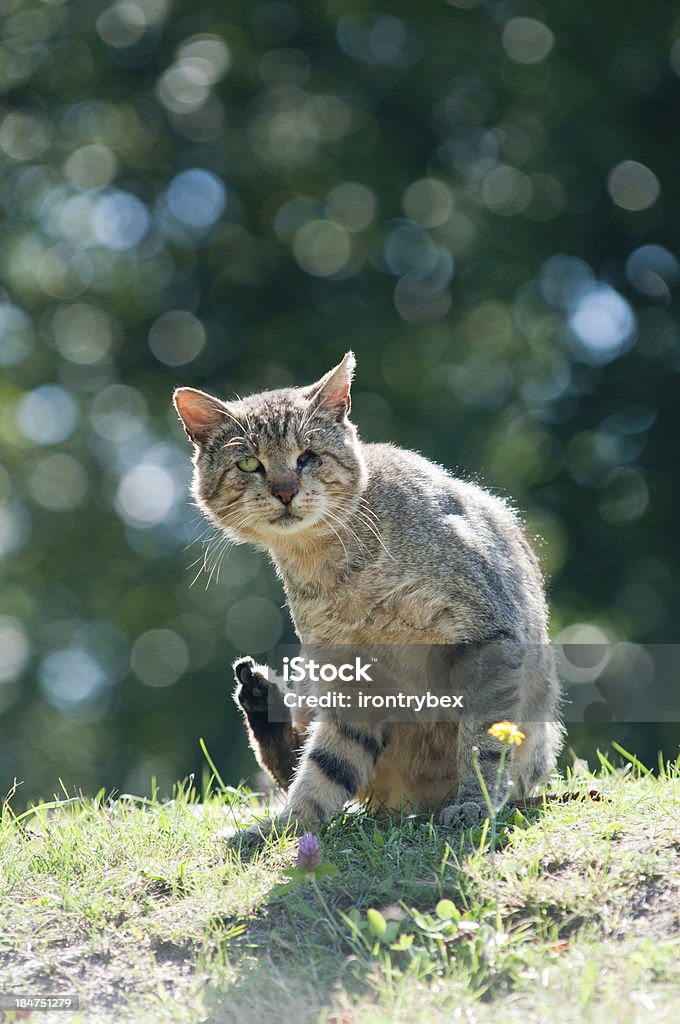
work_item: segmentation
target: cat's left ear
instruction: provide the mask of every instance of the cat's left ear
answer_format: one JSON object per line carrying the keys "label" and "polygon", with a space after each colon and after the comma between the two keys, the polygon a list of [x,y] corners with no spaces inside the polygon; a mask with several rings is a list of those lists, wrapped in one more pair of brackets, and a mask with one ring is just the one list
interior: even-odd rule
{"label": "cat's left ear", "polygon": [[350,390],[356,364],[356,360],[353,352],[349,351],[338,365],[330,371],[319,381],[308,389],[308,395],[316,408],[326,410],[339,422],[349,414],[351,406],[351,399]]}
{"label": "cat's left ear", "polygon": [[207,442],[211,435],[223,425],[227,419],[236,422],[234,416],[230,414],[225,403],[218,399],[202,391],[187,387],[183,387],[175,390],[173,397],[173,402],[187,434],[192,441],[199,446]]}

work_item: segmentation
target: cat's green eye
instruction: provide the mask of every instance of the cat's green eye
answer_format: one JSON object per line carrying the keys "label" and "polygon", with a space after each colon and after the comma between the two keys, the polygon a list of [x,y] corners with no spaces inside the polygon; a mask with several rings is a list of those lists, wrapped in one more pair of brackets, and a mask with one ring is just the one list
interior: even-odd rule
{"label": "cat's green eye", "polygon": [[262,468],[262,464],[258,459],[253,456],[242,459],[237,462],[237,467],[242,471],[250,473],[255,472]]}

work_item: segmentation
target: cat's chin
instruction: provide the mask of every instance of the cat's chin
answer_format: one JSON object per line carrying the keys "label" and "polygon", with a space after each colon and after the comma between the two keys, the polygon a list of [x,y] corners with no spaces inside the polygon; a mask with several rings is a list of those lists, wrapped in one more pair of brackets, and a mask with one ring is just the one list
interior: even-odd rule
{"label": "cat's chin", "polygon": [[317,522],[320,517],[313,515],[308,515],[283,514],[269,520],[267,523],[262,525],[261,530],[262,535],[266,538],[278,539],[300,533],[307,530]]}
{"label": "cat's chin", "polygon": [[245,529],[218,522],[219,526],[232,538],[235,543],[252,543],[266,548],[275,546],[279,542],[295,535],[300,535],[320,522],[321,516],[317,514],[312,513],[305,515],[285,514],[250,524]]}

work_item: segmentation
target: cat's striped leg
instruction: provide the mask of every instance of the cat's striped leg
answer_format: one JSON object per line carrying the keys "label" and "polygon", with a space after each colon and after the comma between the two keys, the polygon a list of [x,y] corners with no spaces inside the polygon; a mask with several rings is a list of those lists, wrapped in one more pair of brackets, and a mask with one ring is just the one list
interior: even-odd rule
{"label": "cat's striped leg", "polygon": [[315,828],[330,821],[346,803],[367,787],[373,778],[376,761],[382,749],[382,726],[350,724],[340,720],[323,720],[312,724],[294,780],[289,790],[286,806],[276,819],[252,827],[247,834],[250,838],[264,838],[272,830],[280,832],[291,826],[297,832]]}

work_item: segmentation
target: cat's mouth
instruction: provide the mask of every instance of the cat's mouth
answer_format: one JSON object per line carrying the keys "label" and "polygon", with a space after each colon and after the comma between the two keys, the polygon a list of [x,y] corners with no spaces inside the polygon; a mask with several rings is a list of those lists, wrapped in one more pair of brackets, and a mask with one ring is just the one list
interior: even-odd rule
{"label": "cat's mouth", "polygon": [[304,517],[298,515],[286,508],[283,512],[269,520],[270,525],[286,525],[301,522]]}
{"label": "cat's mouth", "polygon": [[271,530],[272,538],[276,535],[290,535],[304,532],[310,528],[318,519],[318,514],[313,510],[308,509],[304,512],[301,511],[295,512],[287,508],[285,510],[267,519],[268,528]]}

